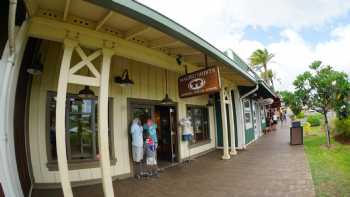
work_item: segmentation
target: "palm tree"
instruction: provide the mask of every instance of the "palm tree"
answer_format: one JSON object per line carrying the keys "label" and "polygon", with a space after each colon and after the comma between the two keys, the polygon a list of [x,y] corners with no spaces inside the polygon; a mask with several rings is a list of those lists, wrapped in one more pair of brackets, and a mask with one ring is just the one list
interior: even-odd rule
{"label": "palm tree", "polygon": [[269,83],[270,83],[272,88],[274,89],[274,83],[273,79],[276,79],[276,76],[274,72],[270,69],[268,69],[267,72],[263,71],[262,73],[261,71],[261,77],[264,79],[268,79],[268,81],[264,80]]}
{"label": "palm tree", "polygon": [[[261,66],[264,68],[264,72],[267,73],[268,73],[267,65],[271,60],[274,56],[274,54],[268,52],[266,48],[264,49],[258,49],[255,51],[254,51],[250,57],[250,62],[253,67],[258,68]],[[269,78],[268,77],[267,79],[268,75],[263,75],[263,79],[266,81],[268,81]]]}

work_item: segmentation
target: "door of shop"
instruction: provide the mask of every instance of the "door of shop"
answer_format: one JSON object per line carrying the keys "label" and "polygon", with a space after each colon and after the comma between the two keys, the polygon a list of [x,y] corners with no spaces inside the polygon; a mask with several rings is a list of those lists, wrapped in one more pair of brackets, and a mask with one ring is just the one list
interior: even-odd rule
{"label": "door of shop", "polygon": [[178,157],[177,152],[178,152],[177,127],[177,113],[175,105],[159,105],[159,103],[155,101],[134,101],[129,104],[130,109],[129,114],[129,122],[130,124],[134,118],[139,118],[143,126],[147,121],[147,119],[152,119],[157,125],[157,131],[158,143],[157,156],[158,162],[160,166],[164,166],[173,162],[178,161]]}
{"label": "door of shop", "polygon": [[176,147],[177,142],[176,131],[177,131],[176,124],[176,111],[175,107],[169,106],[162,106],[158,105],[160,106],[155,106],[154,119],[155,121],[158,126],[157,132],[158,136],[158,147],[159,145],[157,152],[158,161],[162,162],[174,162],[177,158],[176,152],[177,146]]}

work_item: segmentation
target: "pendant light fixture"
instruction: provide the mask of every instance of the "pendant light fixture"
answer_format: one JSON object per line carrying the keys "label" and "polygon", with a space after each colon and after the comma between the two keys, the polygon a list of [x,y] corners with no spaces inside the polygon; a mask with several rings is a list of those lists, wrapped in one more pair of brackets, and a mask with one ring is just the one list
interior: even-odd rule
{"label": "pendant light fixture", "polygon": [[116,84],[117,82],[120,86],[124,87],[128,87],[133,85],[135,83],[130,79],[129,78],[128,70],[126,69],[125,69],[121,76],[114,77],[116,78],[114,80]]}
{"label": "pendant light fixture", "polygon": [[[89,86],[85,85],[84,88],[85,89],[83,89],[78,92],[78,97],[82,99],[91,99],[95,97],[95,95],[93,91],[91,90]],[[89,75],[90,74],[89,70],[88,68],[87,75]]]}
{"label": "pendant light fixture", "polygon": [[168,96],[167,87],[167,76],[168,78],[167,74],[167,70],[165,70],[165,83],[166,87],[165,92],[166,93],[164,99],[162,99],[161,104],[165,105],[172,104],[174,103],[172,99]]}
{"label": "pendant light fixture", "polygon": [[43,63],[41,62],[41,58],[42,56],[40,52],[41,40],[39,39],[34,38],[30,38],[28,42],[28,43],[32,43],[34,46],[33,53],[33,57],[30,64],[28,65],[26,70],[29,74],[34,75],[38,75],[42,74],[43,70]]}
{"label": "pendant light fixture", "polygon": [[88,87],[90,86],[85,86],[84,89],[80,90],[78,94],[79,98],[84,99],[91,99],[95,97],[95,95],[93,91]]}
{"label": "pendant light fixture", "polygon": [[206,105],[207,107],[214,106],[215,100],[215,96],[213,94],[209,94],[208,97],[208,103]]}

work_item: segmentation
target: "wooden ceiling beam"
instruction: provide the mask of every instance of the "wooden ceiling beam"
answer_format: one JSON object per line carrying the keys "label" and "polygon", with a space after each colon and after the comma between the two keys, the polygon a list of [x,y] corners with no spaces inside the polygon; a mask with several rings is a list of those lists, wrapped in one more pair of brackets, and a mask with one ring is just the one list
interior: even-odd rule
{"label": "wooden ceiling beam", "polygon": [[33,16],[36,12],[38,8],[38,5],[36,1],[34,0],[24,0],[24,2],[27,12],[29,16]]}
{"label": "wooden ceiling beam", "polygon": [[63,16],[63,21],[66,21],[68,16],[70,6],[71,2],[71,0],[66,0],[65,5]]}
{"label": "wooden ceiling beam", "polygon": [[102,27],[113,14],[113,11],[110,10],[98,23],[95,29],[97,31]]}
{"label": "wooden ceiling beam", "polygon": [[[197,53],[199,54],[191,55],[187,55],[183,56],[184,60],[188,62],[195,63],[193,64],[198,64],[202,66],[205,66],[205,55],[201,53]],[[218,61],[216,61],[210,58],[209,57],[207,62],[209,67],[210,66],[214,63]]]}
{"label": "wooden ceiling beam", "polygon": [[173,46],[181,42],[177,41],[179,40],[174,40],[173,38],[167,37],[164,37],[151,41],[149,47],[152,48],[157,48],[168,47]]}
{"label": "wooden ceiling beam", "polygon": [[143,25],[139,25],[132,28],[128,31],[125,34],[125,39],[128,40],[129,40],[134,37],[141,35],[145,32],[149,30],[150,28],[151,27],[141,24]]}
{"label": "wooden ceiling beam", "polygon": [[175,48],[170,48],[168,49],[169,53],[177,55],[187,56],[192,55],[197,55],[202,54],[201,52],[192,48],[186,47],[179,47]]}

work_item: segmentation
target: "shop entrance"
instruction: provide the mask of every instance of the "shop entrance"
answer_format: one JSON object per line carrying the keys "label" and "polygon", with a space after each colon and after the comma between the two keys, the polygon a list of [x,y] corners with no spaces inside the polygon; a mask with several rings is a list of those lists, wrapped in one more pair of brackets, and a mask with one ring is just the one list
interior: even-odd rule
{"label": "shop entrance", "polygon": [[[152,119],[157,125],[157,131],[158,143],[157,154],[158,166],[161,168],[167,167],[178,161],[178,150],[177,127],[177,110],[176,105],[162,105],[157,101],[142,100],[134,99],[130,99],[129,104],[129,117],[128,123],[131,124],[133,119],[138,118],[140,119],[142,125],[146,124],[147,119]],[[131,137],[130,139],[130,149],[131,147]]]}
{"label": "shop entrance", "polygon": [[155,106],[154,119],[155,122],[158,126],[157,132],[158,136],[158,145],[157,154],[158,160],[160,165],[165,162],[173,162],[177,160],[177,156],[176,151],[177,145],[176,130],[177,132],[176,123],[176,112],[175,107],[171,106]]}

